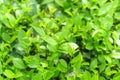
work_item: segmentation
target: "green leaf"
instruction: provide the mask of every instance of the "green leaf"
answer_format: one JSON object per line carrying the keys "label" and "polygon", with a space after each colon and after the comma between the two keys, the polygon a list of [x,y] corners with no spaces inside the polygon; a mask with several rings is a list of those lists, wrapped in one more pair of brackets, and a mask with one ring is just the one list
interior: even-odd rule
{"label": "green leaf", "polygon": [[104,63],[105,61],[104,55],[99,55],[98,58],[99,62]]}
{"label": "green leaf", "polygon": [[54,1],[55,0],[44,0],[42,3],[42,5],[48,4]]}
{"label": "green leaf", "polygon": [[82,77],[82,80],[91,80],[91,76],[90,72],[86,71],[85,71]]}
{"label": "green leaf", "polygon": [[0,36],[1,36],[3,32],[3,28],[1,24],[0,25]]}
{"label": "green leaf", "polygon": [[45,36],[40,37],[48,43],[48,44],[53,45],[55,45],[53,46],[57,45],[57,43],[55,39],[47,35],[43,35]]}
{"label": "green leaf", "polygon": [[55,1],[59,6],[63,7],[64,5],[65,0],[61,1],[62,0],[55,0]]}
{"label": "green leaf", "polygon": [[[118,31],[113,31],[112,33],[114,41],[117,45],[120,45],[119,35],[120,35]],[[119,25],[115,26],[119,29]]]}
{"label": "green leaf", "polygon": [[111,15],[109,15],[105,16],[105,17],[101,19],[101,23],[102,23],[106,30],[110,30],[111,26],[112,28],[113,22],[113,17],[112,19]]}
{"label": "green leaf", "polygon": [[39,72],[35,74],[33,74],[32,80],[38,80],[36,79],[43,80],[43,76],[42,78],[43,72]]}
{"label": "green leaf", "polygon": [[6,17],[7,17],[11,25],[14,26],[15,22],[15,18],[12,14],[6,13]]}
{"label": "green leaf", "polygon": [[56,25],[55,21],[52,20],[48,22],[46,27],[46,31],[48,32],[52,32],[50,31],[53,30],[53,32],[59,29],[57,23]]}
{"label": "green leaf", "polygon": [[39,56],[36,55],[32,57],[31,60],[31,62],[27,65],[31,68],[37,68],[40,64],[40,60]]}
{"label": "green leaf", "polygon": [[86,44],[86,49],[90,50],[94,49],[93,48],[92,42],[90,42]]}
{"label": "green leaf", "polygon": [[111,59],[110,55],[105,55],[107,56],[104,56],[106,61],[108,61],[108,63],[112,63],[112,59]]}
{"label": "green leaf", "polygon": [[26,34],[24,30],[20,29],[18,33],[18,38],[19,42],[23,42],[23,41],[26,36]]}
{"label": "green leaf", "polygon": [[91,79],[92,80],[99,80],[98,75],[99,74],[94,74]]}
{"label": "green leaf", "polygon": [[84,60],[82,58],[82,54],[79,53],[77,56],[72,59],[70,63],[73,64],[79,62],[80,63]]}
{"label": "green leaf", "polygon": [[120,72],[116,73],[113,77],[113,80],[119,80],[120,78]]}
{"label": "green leaf", "polygon": [[101,63],[103,64],[99,65],[99,68],[100,72],[104,71],[105,67],[106,67],[106,63]]}
{"label": "green leaf", "polygon": [[116,59],[120,59],[120,53],[118,51],[114,50],[113,51],[111,55],[110,54],[111,57]]}
{"label": "green leaf", "polygon": [[3,65],[0,61],[0,74],[4,73],[3,72],[3,68],[2,70],[3,66],[2,68]]}
{"label": "green leaf", "polygon": [[[25,31],[20,30],[20,33],[19,31],[17,38],[18,36],[18,41],[19,43],[15,45],[15,47],[19,52],[18,53],[22,55],[27,54],[29,54],[30,50],[30,46],[29,48],[30,44],[31,44],[29,39],[27,38],[25,33],[23,32]],[[23,34],[24,34],[24,35],[23,36]]]}
{"label": "green leaf", "polygon": [[32,28],[28,29],[28,31],[26,32],[26,36],[29,37],[30,37],[32,32]]}
{"label": "green leaf", "polygon": [[81,25],[81,21],[80,23],[81,19],[81,17],[79,13],[76,13],[73,17],[73,21],[77,27],[78,26]]}
{"label": "green leaf", "polygon": [[107,13],[109,10],[110,12],[111,7],[112,9],[112,4],[113,3],[109,2],[100,7],[98,14],[100,16]]}
{"label": "green leaf", "polygon": [[67,77],[67,80],[75,80],[75,78],[73,77]]}
{"label": "green leaf", "polygon": [[110,66],[109,66],[105,69],[105,73],[108,77],[109,76],[116,73],[118,72],[115,70],[111,70]]}
{"label": "green leaf", "polygon": [[10,42],[10,38],[9,34],[5,33],[2,33],[2,36],[3,40],[7,41],[5,42]]}
{"label": "green leaf", "polygon": [[18,37],[17,35],[18,39],[19,44],[18,42],[17,47],[23,49],[23,51],[24,51],[28,54],[30,50],[29,45],[30,47],[30,43],[31,44],[29,39],[26,35],[26,32],[22,29],[20,29],[18,33]]}
{"label": "green leaf", "polygon": [[115,18],[119,20],[120,20],[120,12],[116,12],[115,14]]}
{"label": "green leaf", "polygon": [[56,5],[52,3],[47,5],[49,6],[48,7],[51,14],[52,14],[56,11],[57,11]]}
{"label": "green leaf", "polygon": [[58,64],[57,69],[61,71],[62,72],[66,72],[67,70],[67,62],[65,60],[61,59],[60,59]]}
{"label": "green leaf", "polygon": [[21,71],[17,70],[16,69],[15,76],[14,74],[15,78],[18,78],[23,76],[23,73]]}
{"label": "green leaf", "polygon": [[44,36],[45,34],[44,30],[42,29],[44,28],[36,27],[36,24],[31,24],[31,25],[36,32],[41,36]]}
{"label": "green leaf", "polygon": [[48,43],[47,48],[50,52],[56,52],[57,51],[57,47],[58,46],[49,44]]}
{"label": "green leaf", "polygon": [[100,6],[101,5],[102,6],[103,5],[108,1],[106,0],[98,0]]}
{"label": "green leaf", "polygon": [[93,69],[97,67],[97,59],[93,59],[90,64],[90,69]]}
{"label": "green leaf", "polygon": [[11,26],[9,21],[7,19],[3,19],[3,24],[8,28],[12,28],[12,26]]}
{"label": "green leaf", "polygon": [[105,31],[101,29],[99,29],[95,30],[92,34],[92,37],[95,37],[98,33],[98,35],[101,34],[100,36],[102,36],[106,35],[106,32]]}
{"label": "green leaf", "polygon": [[106,80],[104,77],[100,76],[99,79],[100,80]]}
{"label": "green leaf", "polygon": [[22,59],[20,58],[14,58],[13,61],[14,66],[19,69],[25,69],[26,67]]}
{"label": "green leaf", "polygon": [[15,78],[14,75],[15,75],[12,71],[7,69],[8,70],[6,70],[2,73],[8,78]]}
{"label": "green leaf", "polygon": [[3,76],[0,76],[0,80],[3,80]]}
{"label": "green leaf", "polygon": [[43,75],[43,79],[45,80],[49,80],[53,77],[54,73],[54,72],[47,70],[46,70]]}
{"label": "green leaf", "polygon": [[63,43],[60,47],[60,49],[62,52],[70,54],[72,56],[75,52],[75,51],[78,47],[78,45],[74,43],[70,42],[68,43]]}

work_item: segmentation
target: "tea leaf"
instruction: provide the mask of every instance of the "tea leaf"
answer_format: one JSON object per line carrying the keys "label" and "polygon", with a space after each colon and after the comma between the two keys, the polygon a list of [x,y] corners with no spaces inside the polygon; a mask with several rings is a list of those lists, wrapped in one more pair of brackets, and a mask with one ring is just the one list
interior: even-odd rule
{"label": "tea leaf", "polygon": [[14,66],[17,68],[21,69],[25,69],[25,65],[22,59],[18,58],[14,58],[13,61]]}
{"label": "tea leaf", "polygon": [[112,4],[113,3],[109,2],[100,7],[98,14],[100,16],[107,13],[112,7]]}

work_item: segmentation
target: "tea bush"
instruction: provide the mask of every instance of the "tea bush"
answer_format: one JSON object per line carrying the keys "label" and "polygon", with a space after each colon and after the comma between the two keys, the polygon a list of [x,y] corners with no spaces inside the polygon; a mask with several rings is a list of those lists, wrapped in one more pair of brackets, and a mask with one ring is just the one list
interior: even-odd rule
{"label": "tea bush", "polygon": [[119,80],[120,78],[120,0],[0,0],[0,80]]}

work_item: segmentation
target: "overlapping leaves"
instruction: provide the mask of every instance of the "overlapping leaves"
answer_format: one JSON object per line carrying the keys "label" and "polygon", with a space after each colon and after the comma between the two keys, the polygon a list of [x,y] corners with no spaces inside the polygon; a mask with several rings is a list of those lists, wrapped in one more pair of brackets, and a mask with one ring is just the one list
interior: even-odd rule
{"label": "overlapping leaves", "polygon": [[120,66],[119,58],[120,60],[120,23],[119,25],[120,19],[120,0],[90,0],[92,1],[86,0],[40,0],[1,0],[0,3],[0,80],[12,79],[21,80],[37,80],[35,79],[44,80],[101,80],[119,80],[120,76],[119,70]]}

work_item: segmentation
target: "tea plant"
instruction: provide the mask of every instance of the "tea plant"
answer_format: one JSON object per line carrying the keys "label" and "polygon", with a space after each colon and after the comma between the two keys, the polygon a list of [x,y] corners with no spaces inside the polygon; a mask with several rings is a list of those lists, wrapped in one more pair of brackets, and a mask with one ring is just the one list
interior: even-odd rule
{"label": "tea plant", "polygon": [[120,0],[0,0],[0,80],[119,80],[120,78],[120,20]]}

